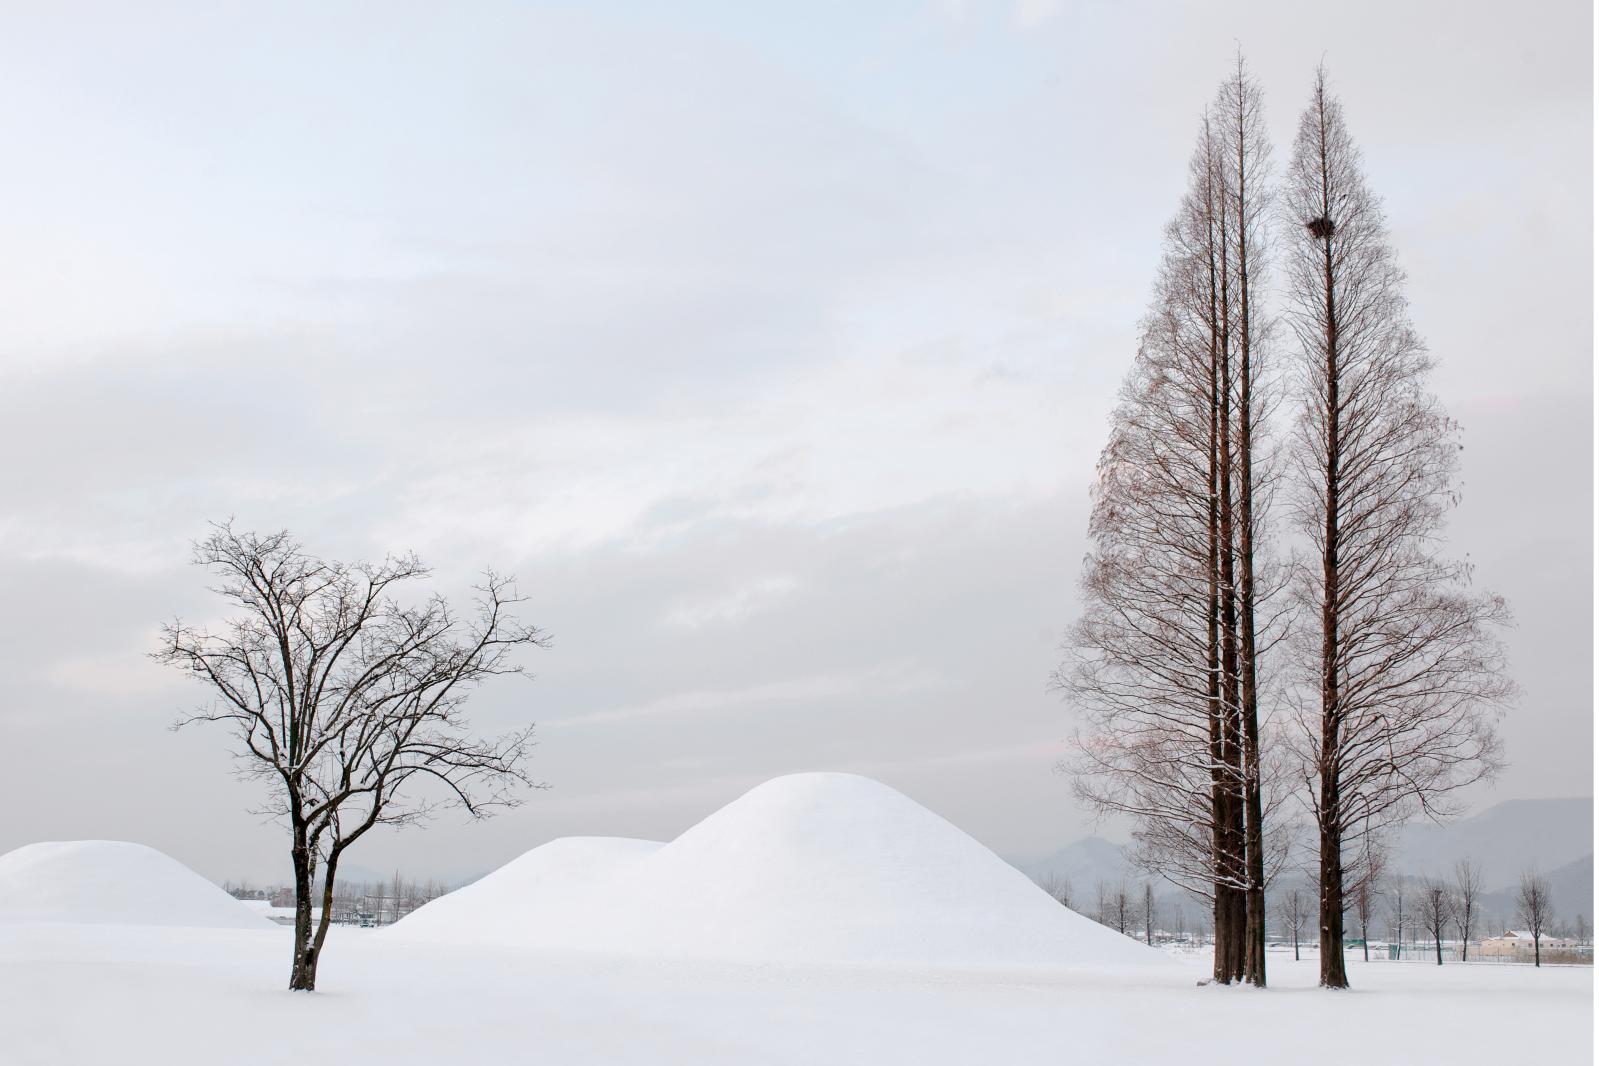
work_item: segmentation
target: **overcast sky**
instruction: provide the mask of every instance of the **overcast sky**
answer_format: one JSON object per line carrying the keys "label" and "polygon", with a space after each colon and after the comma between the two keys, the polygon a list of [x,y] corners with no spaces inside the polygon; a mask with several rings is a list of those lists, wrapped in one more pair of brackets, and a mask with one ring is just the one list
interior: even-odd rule
{"label": "overcast sky", "polygon": [[1317,62],[1325,57],[1409,273],[1413,319],[1439,360],[1436,390],[1465,427],[1464,498],[1451,543],[1517,612],[1508,648],[1525,697],[1502,726],[1512,767],[1482,800],[1592,793],[1592,15],[1587,2],[1505,4],[1147,4],[1023,2],[748,5],[6,4],[0,33],[0,465],[1,851],[35,840],[106,836],[152,843],[215,878],[287,879],[282,833],[246,814],[255,788],[231,778],[222,733],[165,729],[202,691],[145,659],[163,619],[216,613],[186,546],[214,519],[295,531],[313,551],[350,559],[415,548],[454,591],[487,564],[516,573],[554,647],[532,656],[537,680],[491,685],[471,705],[485,732],[539,722],[534,774],[551,785],[519,810],[479,825],[448,815],[425,830],[363,842],[349,863],[452,878],[482,871],[557,835],[608,834],[666,839],[768,776],[809,769],[857,770],[904,790],[1008,856],[1048,851],[1095,829],[1054,768],[1073,720],[1046,684],[1075,607],[1091,480],[1201,112],[1240,43],[1265,89],[1280,167]]}

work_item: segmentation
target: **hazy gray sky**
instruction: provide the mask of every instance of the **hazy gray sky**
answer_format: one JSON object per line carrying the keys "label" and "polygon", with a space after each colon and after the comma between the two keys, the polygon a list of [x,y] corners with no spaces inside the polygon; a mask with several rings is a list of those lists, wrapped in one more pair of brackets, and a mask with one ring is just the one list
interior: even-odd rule
{"label": "hazy gray sky", "polygon": [[553,787],[510,815],[363,843],[351,863],[450,876],[482,870],[560,834],[668,837],[767,776],[807,769],[850,769],[886,780],[1009,855],[1050,850],[1090,829],[1054,766],[1072,718],[1045,686],[1075,606],[1090,482],[1202,109],[1240,44],[1266,89],[1281,164],[1316,64],[1325,56],[1409,273],[1414,320],[1440,361],[1436,389],[1465,427],[1464,494],[1452,541],[1517,611],[1509,650],[1525,698],[1503,725],[1512,768],[1484,799],[1590,794],[1592,781],[1592,18],[1588,3],[1459,4],[1145,4],[999,3],[584,5],[521,4],[5,5],[0,33],[0,605],[5,767],[0,776],[0,851],[41,838],[116,837],[154,844],[212,876],[282,877],[281,834],[245,815],[254,788],[231,779],[222,733],[164,729],[201,691],[144,659],[162,619],[215,611],[186,548],[212,518],[293,530],[314,550],[347,559],[415,548],[453,591],[487,564],[516,573],[554,647],[533,657],[537,682],[492,685],[473,704],[484,731],[541,723],[534,773]]}

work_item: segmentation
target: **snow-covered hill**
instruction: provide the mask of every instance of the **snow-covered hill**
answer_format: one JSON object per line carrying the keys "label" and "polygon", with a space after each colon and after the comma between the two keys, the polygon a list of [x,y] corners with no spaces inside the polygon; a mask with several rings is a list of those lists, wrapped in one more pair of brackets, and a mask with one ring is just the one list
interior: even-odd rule
{"label": "snow-covered hill", "polygon": [[31,923],[118,923],[147,925],[247,928],[265,928],[272,924],[173,858],[142,844],[114,841],[37,842],[0,855],[0,922]]}
{"label": "snow-covered hill", "polygon": [[855,775],[820,773],[779,777],[752,790],[665,845],[591,838],[551,842],[464,890],[432,902],[394,927],[392,937],[603,951],[629,955],[795,962],[928,964],[977,967],[1160,964],[1162,956],[1057,904],[1020,872],[947,821],[883,784]]}

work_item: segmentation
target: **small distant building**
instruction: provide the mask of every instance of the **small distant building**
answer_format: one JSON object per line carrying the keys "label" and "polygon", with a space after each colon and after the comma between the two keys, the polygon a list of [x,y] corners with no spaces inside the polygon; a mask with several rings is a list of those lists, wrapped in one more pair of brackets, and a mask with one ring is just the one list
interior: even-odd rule
{"label": "small distant building", "polygon": [[[1498,936],[1482,939],[1480,946],[1480,956],[1486,958],[1508,958],[1532,960],[1535,954],[1534,934],[1525,930],[1509,930]],[[1575,949],[1578,945],[1576,939],[1545,934],[1537,941],[1540,952]]]}

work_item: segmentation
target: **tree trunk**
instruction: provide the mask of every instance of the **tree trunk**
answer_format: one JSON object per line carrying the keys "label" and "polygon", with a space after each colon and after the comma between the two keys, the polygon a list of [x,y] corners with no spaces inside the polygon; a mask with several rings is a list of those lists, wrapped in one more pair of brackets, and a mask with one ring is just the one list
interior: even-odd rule
{"label": "tree trunk", "polygon": [[321,915],[316,927],[312,949],[313,962],[311,971],[313,983],[315,978],[315,963],[319,958],[329,929],[334,908],[335,882],[336,868],[342,848],[336,845],[330,849],[324,872]]}
{"label": "tree trunk", "polygon": [[[1324,770],[1322,785],[1322,809],[1319,816],[1320,858],[1319,912],[1320,986],[1339,990],[1349,987],[1343,949],[1344,928],[1343,923],[1344,896],[1341,856],[1341,833],[1336,829],[1329,829],[1326,824],[1339,818],[1336,798],[1339,788],[1336,772]],[[1334,806],[1329,810],[1327,800],[1329,793],[1334,797]]]}
{"label": "tree trunk", "polygon": [[1226,983],[1245,977],[1245,941],[1248,931],[1247,901],[1242,887],[1246,876],[1241,780],[1243,768],[1239,714],[1238,631],[1235,556],[1234,486],[1230,349],[1232,344],[1228,247],[1226,237],[1226,197],[1222,198],[1220,257],[1220,342],[1218,352],[1218,525],[1221,658],[1222,778],[1224,801],[1222,807],[1222,868],[1218,872],[1217,896],[1226,900],[1227,916],[1225,945],[1218,926],[1218,952],[1223,956]]}
{"label": "tree trunk", "polygon": [[1266,918],[1264,848],[1256,674],[1256,658],[1254,557],[1253,436],[1249,239],[1246,194],[1247,174],[1244,125],[1245,94],[1240,90],[1236,157],[1239,327],[1238,494],[1239,661],[1240,679],[1239,713],[1242,737],[1243,850],[1247,861],[1245,975],[1250,984],[1266,986]]}
{"label": "tree trunk", "polygon": [[[1209,675],[1207,687],[1209,714],[1212,800],[1213,927],[1216,936],[1213,951],[1213,977],[1219,983],[1229,983],[1234,977],[1231,953],[1236,937],[1230,876],[1231,834],[1226,742],[1228,716],[1224,697],[1220,618],[1221,603],[1220,570],[1222,555],[1229,550],[1224,544],[1220,513],[1222,408],[1221,352],[1225,342],[1225,281],[1219,291],[1214,222],[1213,223],[1208,277],[1209,287],[1210,365],[1208,461],[1208,661]],[[1207,210],[1215,207],[1207,177]],[[1214,175],[1214,167],[1207,163],[1209,174]]]}
{"label": "tree trunk", "polygon": [[291,853],[294,878],[295,905],[294,950],[289,989],[312,992],[315,988],[316,974],[320,940],[314,936],[312,918],[312,896],[315,871],[315,856],[304,824],[295,824],[293,828],[293,847]]}

